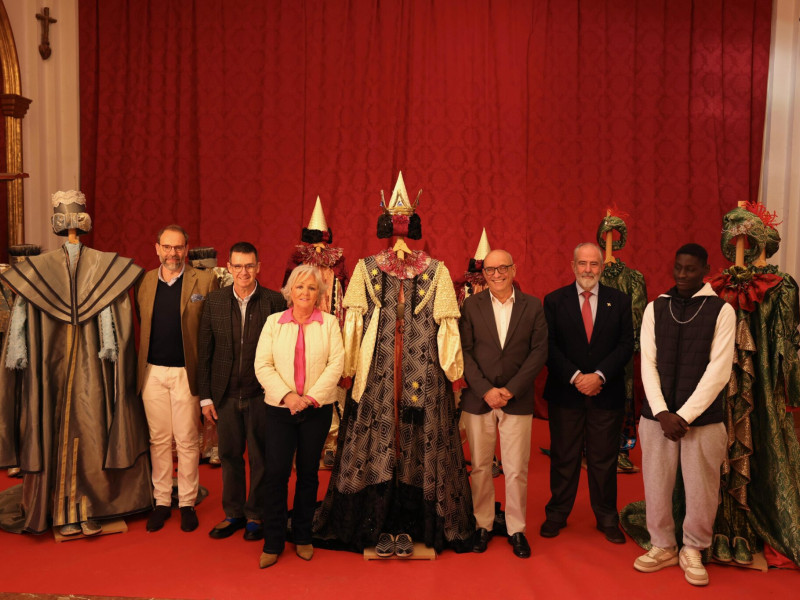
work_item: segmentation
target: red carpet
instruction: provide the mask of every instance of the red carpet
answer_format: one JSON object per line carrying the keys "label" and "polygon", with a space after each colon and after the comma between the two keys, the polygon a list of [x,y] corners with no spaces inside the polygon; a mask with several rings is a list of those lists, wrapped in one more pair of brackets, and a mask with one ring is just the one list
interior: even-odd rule
{"label": "red carpet", "polygon": [[[444,599],[597,598],[601,599],[698,597],[717,598],[795,597],[800,586],[799,572],[775,570],[763,572],[713,565],[708,568],[711,582],[707,590],[690,587],[677,566],[649,575],[636,572],[631,565],[641,550],[630,540],[623,546],[609,544],[595,528],[584,474],[574,512],[559,537],[545,540],[537,535],[548,493],[548,459],[537,448],[550,445],[546,422],[535,420],[529,485],[528,536],[534,556],[526,561],[515,557],[505,539],[493,538],[485,555],[444,552],[434,561],[366,561],[358,554],[318,550],[310,564],[297,558],[289,545],[276,566],[264,571],[257,569],[261,543],[245,543],[238,534],[226,540],[211,540],[206,533],[223,515],[220,504],[221,470],[201,466],[201,482],[211,494],[198,508],[200,528],[192,533],[181,532],[177,510],[160,533],[145,532],[145,515],[128,519],[129,533],[58,543],[50,536],[17,535],[0,532],[0,592],[195,599],[304,598]],[[641,474],[619,476],[619,506],[642,497]],[[0,474],[0,487],[4,488],[19,482]],[[321,471],[320,498],[324,493],[329,473]],[[632,457],[640,465],[638,450]]]}

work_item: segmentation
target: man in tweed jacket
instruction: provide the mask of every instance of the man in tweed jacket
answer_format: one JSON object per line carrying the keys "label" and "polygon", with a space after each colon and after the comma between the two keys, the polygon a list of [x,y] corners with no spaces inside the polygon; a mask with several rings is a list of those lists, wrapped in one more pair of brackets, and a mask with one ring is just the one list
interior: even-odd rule
{"label": "man in tweed jacket", "polygon": [[[238,242],[232,246],[227,267],[234,279],[233,285],[213,292],[208,295],[201,320],[199,338],[198,385],[203,417],[217,421],[223,480],[222,504],[226,517],[208,533],[213,539],[227,538],[237,530],[245,528],[244,539],[257,540],[262,537],[261,514],[263,502],[263,458],[264,394],[254,372],[255,349],[263,326],[269,314],[285,310],[286,304],[282,295],[258,284],[256,277],[260,269],[256,247],[247,242]],[[250,488],[247,494],[244,460],[244,449],[247,448],[250,473]]]}

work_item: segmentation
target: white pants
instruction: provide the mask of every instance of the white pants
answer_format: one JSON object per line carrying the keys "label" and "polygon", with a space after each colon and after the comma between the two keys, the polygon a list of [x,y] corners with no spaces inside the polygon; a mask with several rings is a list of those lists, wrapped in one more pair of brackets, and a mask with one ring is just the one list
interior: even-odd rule
{"label": "white pants", "polygon": [[149,428],[154,496],[157,505],[171,506],[173,461],[172,456],[172,437],[176,442],[178,461],[178,478],[179,506],[194,506],[199,488],[199,419],[200,411],[199,398],[191,394],[186,369],[182,367],[167,367],[148,364],[146,368],[142,397]]}
{"label": "white pants", "polygon": [[511,415],[498,408],[487,413],[478,415],[462,412],[462,418],[470,449],[472,467],[471,476],[471,487],[476,527],[492,531],[495,513],[495,490],[492,475],[492,463],[495,451],[498,431],[500,435],[500,444],[506,495],[505,517],[508,534],[524,533],[526,528],[527,482],[531,443],[532,415]]}
{"label": "white pants", "polygon": [[721,423],[689,428],[685,436],[675,443],[665,438],[659,422],[641,417],[639,427],[642,455],[642,468],[646,506],[646,521],[652,544],[661,548],[668,548],[676,545],[675,527],[672,509],[672,499],[679,460],[685,489],[686,512],[683,527],[683,545],[701,551],[711,545],[713,528],[719,502],[720,468],[726,455],[727,437],[725,426]]}

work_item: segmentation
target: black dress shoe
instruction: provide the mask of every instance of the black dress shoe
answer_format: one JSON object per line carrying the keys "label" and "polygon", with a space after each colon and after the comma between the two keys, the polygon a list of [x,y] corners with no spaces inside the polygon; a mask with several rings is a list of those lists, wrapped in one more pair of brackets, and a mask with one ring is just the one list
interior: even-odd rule
{"label": "black dress shoe", "polygon": [[228,517],[219,523],[209,532],[209,536],[213,539],[222,539],[230,537],[236,531],[245,527],[246,519],[242,518],[232,518]]}
{"label": "black dress shoe", "polygon": [[600,531],[605,535],[605,539],[612,543],[618,544],[622,544],[626,543],[626,537],[617,524],[609,526],[602,526],[598,525],[597,528]]}
{"label": "black dress shoe", "polygon": [[181,518],[181,529],[186,532],[194,531],[198,527],[199,523],[194,506],[185,506],[180,508]]}
{"label": "black dress shoe", "polygon": [[509,537],[508,541],[512,546],[513,551],[516,556],[522,558],[529,558],[531,555],[531,549],[524,533],[518,532]]}
{"label": "black dress shoe", "polygon": [[245,531],[243,536],[245,541],[257,541],[263,539],[263,524],[253,521],[248,521]]}
{"label": "black dress shoe", "polygon": [[154,532],[160,530],[163,526],[165,522],[171,515],[171,507],[169,506],[157,505],[148,518],[146,529],[149,532]]}
{"label": "black dress shoe", "polygon": [[565,527],[566,523],[559,522],[552,520],[548,519],[541,525],[540,532],[540,537],[551,538],[558,536],[562,528]]}
{"label": "black dress shoe", "polygon": [[473,544],[472,551],[476,553],[482,553],[486,551],[487,547],[489,541],[491,536],[489,532],[484,528],[478,528],[475,532],[473,538]]}

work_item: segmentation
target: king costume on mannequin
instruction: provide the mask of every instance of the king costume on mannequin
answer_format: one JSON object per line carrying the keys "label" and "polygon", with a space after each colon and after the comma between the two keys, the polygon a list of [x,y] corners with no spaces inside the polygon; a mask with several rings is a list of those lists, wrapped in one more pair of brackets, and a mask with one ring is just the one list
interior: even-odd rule
{"label": "king costume on mannequin", "polygon": [[327,495],[315,518],[315,540],[359,551],[376,544],[378,556],[409,556],[413,551],[412,538],[438,550],[448,546],[458,551],[471,551],[474,524],[470,490],[456,422],[452,386],[464,374],[457,321],[459,312],[451,278],[444,264],[421,251],[410,251],[401,237],[421,238],[421,222],[408,198],[401,174],[390,200],[378,222],[378,238],[399,237],[394,247],[358,261],[345,296],[345,377],[355,376],[340,427],[338,447]]}
{"label": "king costume on mannequin", "polygon": [[144,412],[136,393],[136,367],[132,308],[128,292],[143,272],[133,261],[111,252],[100,252],[79,244],[77,236],[91,230],[91,218],[85,211],[85,196],[77,191],[54,193],[52,222],[55,233],[71,237],[61,249],[25,259],[2,275],[17,294],[0,367],[0,466],[19,466],[24,474],[22,489],[22,518],[11,528],[36,533],[44,532],[51,524],[60,528],[63,535],[100,533],[101,527],[95,520],[149,510],[152,506],[147,430]]}

